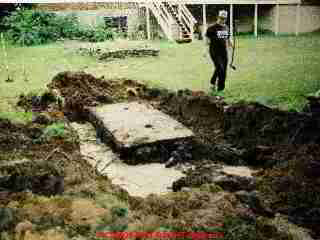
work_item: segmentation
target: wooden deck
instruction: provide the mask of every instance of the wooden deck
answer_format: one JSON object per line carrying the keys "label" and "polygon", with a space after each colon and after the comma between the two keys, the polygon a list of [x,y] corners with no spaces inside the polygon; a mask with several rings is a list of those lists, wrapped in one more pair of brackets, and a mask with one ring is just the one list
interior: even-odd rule
{"label": "wooden deck", "polygon": [[[304,2],[303,0],[166,0],[165,2],[168,2],[176,4],[300,4]],[[85,3],[88,7],[89,5],[95,7],[96,7],[96,3],[103,3],[106,5],[114,3],[118,4],[123,3],[121,4],[132,3],[141,3],[160,2],[164,2],[158,0],[159,1],[133,0],[134,1],[128,0],[123,0],[111,1],[107,2],[104,0],[95,0],[94,3],[89,2],[84,0],[78,0],[75,2],[70,1],[68,4],[65,0],[59,0],[51,1],[47,0],[45,1],[38,1],[39,4],[43,3],[44,4],[50,3],[52,4],[53,3],[61,5],[74,5],[76,6],[80,4],[78,3]],[[19,0],[19,3],[28,3],[31,1],[27,0]],[[9,1],[4,0],[3,2],[16,2],[7,0]]]}
{"label": "wooden deck", "polygon": [[205,4],[207,5],[226,4],[224,5],[233,4],[241,5],[246,4],[244,5],[253,4],[273,4],[271,5],[280,4],[301,4],[302,2],[302,0],[178,0],[180,1],[174,0],[169,0],[166,2],[169,2],[177,4]]}

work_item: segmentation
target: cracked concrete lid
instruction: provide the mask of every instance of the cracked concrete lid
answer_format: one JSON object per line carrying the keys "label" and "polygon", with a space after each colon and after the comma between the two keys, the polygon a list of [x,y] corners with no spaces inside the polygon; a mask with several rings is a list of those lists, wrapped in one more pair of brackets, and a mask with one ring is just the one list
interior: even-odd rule
{"label": "cracked concrete lid", "polygon": [[104,126],[113,136],[117,145],[120,147],[128,148],[144,144],[190,137],[194,136],[194,133],[183,125],[166,114],[155,109],[150,105],[138,102],[132,102],[128,103],[122,103],[110,104],[92,108],[90,108],[91,113],[98,119],[102,121]]}

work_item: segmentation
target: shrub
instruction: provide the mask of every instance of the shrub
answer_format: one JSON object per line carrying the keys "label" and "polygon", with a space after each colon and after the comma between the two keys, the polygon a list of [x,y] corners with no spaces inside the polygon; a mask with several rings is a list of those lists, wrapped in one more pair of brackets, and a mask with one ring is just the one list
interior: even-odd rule
{"label": "shrub", "polygon": [[82,40],[93,42],[99,42],[115,38],[113,32],[103,26],[102,25],[94,28],[82,28],[79,24],[76,15],[72,14],[64,16],[60,16],[53,13],[37,10],[21,9],[11,13],[11,15],[4,18],[2,23],[7,31],[5,32],[8,40],[15,44],[28,46],[54,42],[62,38],[72,39],[79,38]]}
{"label": "shrub", "polygon": [[91,42],[101,42],[106,40],[110,40],[114,38],[114,33],[110,30],[105,28],[105,27],[101,25],[95,28],[91,27],[84,28],[80,31],[81,39],[81,40],[85,40]]}
{"label": "shrub", "polygon": [[7,28],[6,34],[9,40],[16,44],[29,46],[30,45],[42,44],[47,42],[56,41],[59,37],[58,29],[57,28],[57,24],[55,24],[56,16],[54,13],[48,13],[40,11],[30,10],[19,10],[14,12],[9,16],[4,18],[4,24]]}
{"label": "shrub", "polygon": [[78,17],[74,14],[69,14],[65,16],[56,16],[54,23],[55,24],[60,37],[63,38],[73,39],[76,38],[80,37],[81,33],[81,31],[77,18]]}

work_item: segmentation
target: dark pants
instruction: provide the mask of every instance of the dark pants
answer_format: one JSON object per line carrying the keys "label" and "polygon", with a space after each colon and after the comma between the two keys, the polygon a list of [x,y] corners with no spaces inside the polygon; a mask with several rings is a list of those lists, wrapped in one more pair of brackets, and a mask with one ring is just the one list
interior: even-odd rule
{"label": "dark pants", "polygon": [[217,90],[220,91],[224,90],[225,86],[226,74],[227,73],[228,57],[227,50],[219,52],[218,51],[214,51],[210,46],[210,55],[213,62],[215,66],[215,70],[213,75],[211,79],[211,84],[215,85],[217,78],[218,78]]}

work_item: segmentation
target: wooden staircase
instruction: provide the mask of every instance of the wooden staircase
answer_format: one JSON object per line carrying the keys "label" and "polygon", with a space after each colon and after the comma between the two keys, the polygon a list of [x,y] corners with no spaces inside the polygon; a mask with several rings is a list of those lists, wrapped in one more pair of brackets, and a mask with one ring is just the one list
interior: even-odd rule
{"label": "wooden staircase", "polygon": [[174,40],[180,43],[187,43],[192,41],[193,39],[194,26],[197,21],[196,20],[188,9],[184,4],[174,4],[166,2],[158,2],[154,2],[148,3],[143,4],[144,7],[148,7],[156,18],[164,33],[169,40]]}
{"label": "wooden staircase", "polygon": [[195,25],[196,21],[189,10],[188,10],[184,4],[178,4],[174,5],[167,2],[162,3],[167,9],[174,19],[175,23],[177,24],[178,32],[178,38],[175,40],[180,43],[187,43],[192,41],[193,37],[194,27],[194,23]]}

